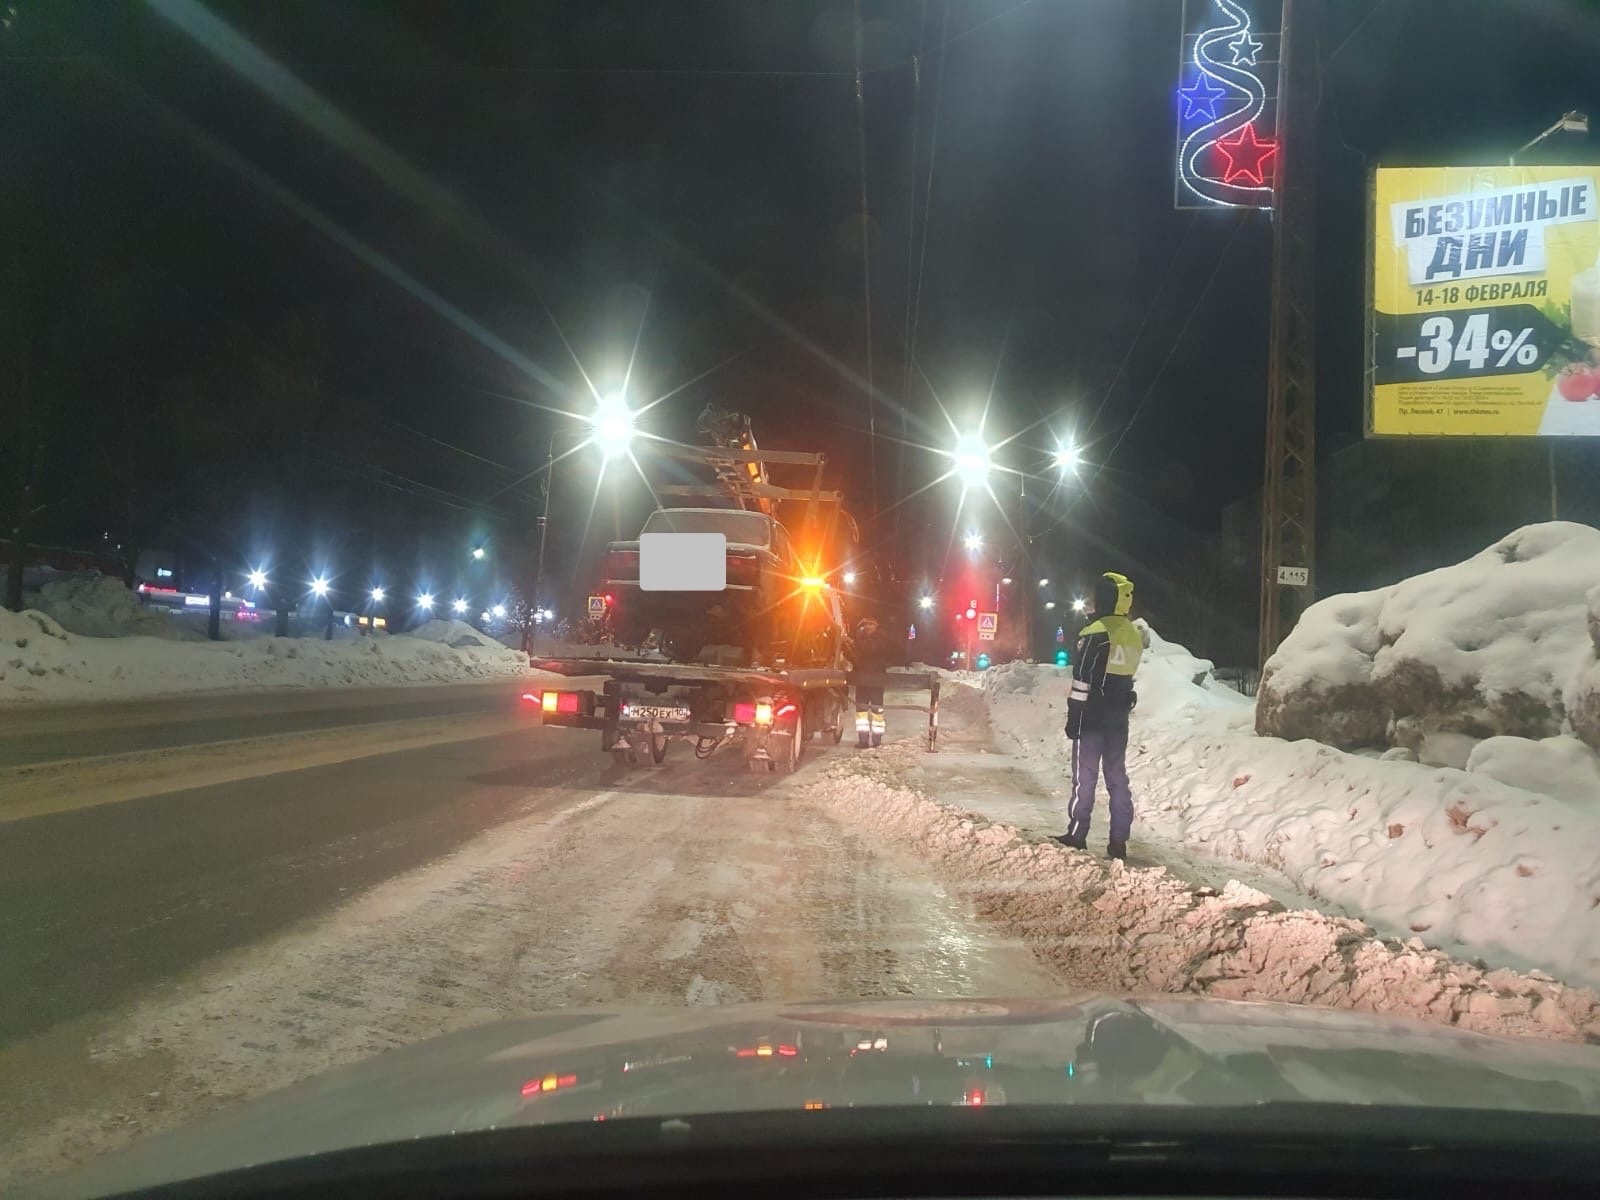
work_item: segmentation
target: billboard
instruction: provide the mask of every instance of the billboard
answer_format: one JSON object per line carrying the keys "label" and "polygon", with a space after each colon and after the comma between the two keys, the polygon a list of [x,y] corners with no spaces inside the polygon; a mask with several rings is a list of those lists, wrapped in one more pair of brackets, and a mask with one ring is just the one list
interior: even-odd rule
{"label": "billboard", "polygon": [[1600,436],[1600,166],[1378,168],[1371,181],[1367,433],[1378,436]]}

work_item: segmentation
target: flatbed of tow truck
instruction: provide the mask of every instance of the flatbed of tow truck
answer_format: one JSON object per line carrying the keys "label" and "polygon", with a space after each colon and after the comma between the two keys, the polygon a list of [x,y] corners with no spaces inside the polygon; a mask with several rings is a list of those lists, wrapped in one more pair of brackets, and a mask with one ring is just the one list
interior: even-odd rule
{"label": "flatbed of tow truck", "polygon": [[[603,679],[602,688],[549,689],[523,693],[524,704],[536,705],[545,725],[600,730],[602,750],[619,765],[635,764],[646,751],[655,764],[663,763],[672,739],[690,741],[698,758],[707,758],[726,745],[738,744],[748,770],[791,772],[798,768],[806,742],[818,734],[840,742],[849,710],[849,673],[838,668],[794,668],[731,667],[624,659],[533,659],[535,669],[576,679]],[[930,690],[929,748],[933,750],[937,728],[938,677],[892,670],[890,679]]]}

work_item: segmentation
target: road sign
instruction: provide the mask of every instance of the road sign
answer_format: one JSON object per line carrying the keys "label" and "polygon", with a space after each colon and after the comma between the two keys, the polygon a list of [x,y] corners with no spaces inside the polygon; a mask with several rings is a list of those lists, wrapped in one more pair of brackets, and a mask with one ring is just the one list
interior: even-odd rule
{"label": "road sign", "polygon": [[978,616],[978,640],[995,641],[998,622],[998,614],[993,612],[980,612]]}
{"label": "road sign", "polygon": [[1064,627],[1058,625],[1055,634],[1055,643],[1058,645],[1063,645],[1065,641]]}
{"label": "road sign", "polygon": [[604,595],[589,595],[588,600],[588,616],[591,621],[598,621],[603,620],[606,612],[606,601]]}
{"label": "road sign", "polygon": [[1309,568],[1301,566],[1278,566],[1277,571],[1277,582],[1281,585],[1300,587],[1306,587],[1309,583]]}

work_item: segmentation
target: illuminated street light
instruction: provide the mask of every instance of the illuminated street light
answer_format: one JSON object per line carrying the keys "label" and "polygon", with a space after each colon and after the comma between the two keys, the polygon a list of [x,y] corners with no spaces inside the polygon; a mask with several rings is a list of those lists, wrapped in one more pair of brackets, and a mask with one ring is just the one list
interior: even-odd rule
{"label": "illuminated street light", "polygon": [[329,589],[329,585],[328,581],[325,577],[319,576],[311,581],[310,586],[314,595],[320,598],[327,596]]}
{"label": "illuminated street light", "polygon": [[847,586],[851,586],[856,582],[857,576],[856,572],[852,571],[845,571],[842,576],[842,582]]}
{"label": "illuminated street light", "polygon": [[495,604],[491,610],[493,615],[497,619],[503,619],[506,615],[506,607],[502,604]]}
{"label": "illuminated street light", "polygon": [[1008,576],[1002,578],[1001,582],[1003,586],[1011,586],[1013,582],[1012,578]]}
{"label": "illuminated street light", "polygon": [[381,586],[374,586],[370,592],[371,599],[375,603],[382,603],[386,594],[385,589]]}
{"label": "illuminated street light", "polygon": [[1076,597],[1071,604],[1074,611],[1081,614],[1087,612],[1087,602],[1085,598],[1081,597]]}
{"label": "illuminated street light", "polygon": [[259,568],[251,570],[248,575],[248,582],[251,587],[258,591],[264,589],[267,585],[268,579],[264,571]]}
{"label": "illuminated street light", "polygon": [[552,609],[544,609],[542,614],[543,620],[548,621],[553,620],[555,615]]}
{"label": "illuminated street light", "polygon": [[931,610],[934,606],[934,601],[932,596],[928,595],[923,595],[919,601],[919,607],[923,610]]}
{"label": "illuminated street light", "polygon": [[491,613],[485,609],[480,615],[480,621],[486,624],[491,620]]}
{"label": "illuminated street light", "polygon": [[591,429],[591,439],[607,460],[626,455],[635,433],[634,416],[623,395],[617,394],[601,398],[590,421]]}
{"label": "illuminated street light", "polygon": [[992,466],[991,451],[979,434],[968,434],[961,438],[952,454],[953,472],[960,480],[965,488],[972,489],[986,486]]}
{"label": "illuminated street light", "polygon": [[967,550],[972,551],[977,551],[981,549],[983,542],[981,534],[977,532],[969,532],[964,539],[964,545]]}
{"label": "illuminated street light", "polygon": [[1049,578],[1040,578],[1038,586],[1042,588],[1049,586]]}
{"label": "illuminated street light", "polygon": [[1043,607],[1047,610],[1054,610],[1057,604],[1053,601],[1047,601]]}
{"label": "illuminated street light", "polygon": [[1054,464],[1059,471],[1066,472],[1076,471],[1080,461],[1080,453],[1075,444],[1069,442],[1057,448],[1054,455]]}
{"label": "illuminated street light", "polygon": [[468,601],[464,598],[458,598],[453,601],[452,606],[453,611],[458,614],[464,614],[468,608]]}
{"label": "illuminated street light", "polygon": [[486,551],[484,546],[479,545],[472,548],[471,553],[471,557],[476,561],[482,561],[485,557]]}
{"label": "illuminated street light", "polygon": [[430,593],[421,593],[417,598],[417,607],[425,612],[431,611],[434,603],[434,596]]}

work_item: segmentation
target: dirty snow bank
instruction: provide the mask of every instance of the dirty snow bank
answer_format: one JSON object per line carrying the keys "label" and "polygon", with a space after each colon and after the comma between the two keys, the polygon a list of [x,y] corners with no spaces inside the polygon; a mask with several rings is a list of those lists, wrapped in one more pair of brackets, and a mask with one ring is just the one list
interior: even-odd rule
{"label": "dirty snow bank", "polygon": [[177,640],[194,640],[203,636],[170,618],[166,612],[149,610],[120,580],[100,575],[79,575],[51,579],[43,584],[34,600],[34,608],[48,616],[69,633],[96,638],[147,636]]}
{"label": "dirty snow bank", "polygon": [[32,610],[16,613],[0,608],[0,704],[33,701],[98,701],[217,690],[388,685],[455,682],[521,676],[529,671],[524,655],[492,644],[458,647],[407,636],[365,638],[352,642],[326,642],[319,639],[262,638],[244,642],[180,642],[143,636],[100,638],[73,635],[46,614]]}
{"label": "dirty snow bank", "polygon": [[1195,992],[1222,998],[1292,1002],[1424,1018],[1477,1031],[1577,1041],[1600,1037],[1600,1000],[1591,990],[1565,986],[1539,973],[1484,969],[1425,948],[1419,939],[1380,941],[1362,922],[1305,911],[1289,911],[1260,892],[1233,881],[1221,889],[1191,887],[1162,868],[1136,869],[1078,852],[932,800],[902,784],[922,752],[914,743],[902,742],[820,772],[807,795],[837,820],[858,826],[930,862],[938,872],[971,895],[980,912],[1018,932],[1039,956],[1080,987],[1117,991]]}
{"label": "dirty snow bank", "polygon": [[[1270,867],[1300,893],[1359,915],[1388,934],[1423,934],[1431,945],[1504,964],[1537,967],[1583,984],[1600,983],[1600,813],[1586,746],[1569,737],[1540,742],[1506,737],[1477,742],[1459,769],[1351,754],[1309,741],[1289,742],[1253,734],[1251,703],[1211,680],[1207,663],[1151,633],[1151,647],[1140,666],[1129,761],[1136,802],[1135,843],[1143,827],[1208,858]],[[1068,769],[1070,745],[1062,734],[1069,678],[1055,668],[1014,664],[1008,672],[1034,676],[1027,684],[997,677],[986,693],[994,721],[1037,766],[1060,778]],[[1102,807],[1090,840],[1105,828]]]}
{"label": "dirty snow bank", "polygon": [[1441,733],[1446,755],[1465,740],[1507,734],[1534,740],[1575,733],[1600,750],[1600,732],[1576,727],[1569,714],[1582,710],[1593,693],[1591,667],[1600,651],[1592,598],[1600,588],[1600,530],[1568,521],[1522,527],[1468,560],[1370,592],[1332,596],[1309,607],[1265,668],[1258,701],[1257,731],[1285,737],[1310,737],[1341,748],[1403,746],[1427,758],[1428,738]]}

